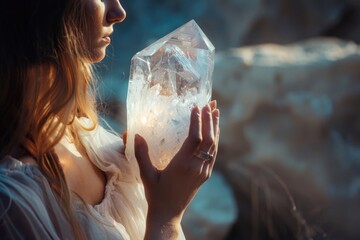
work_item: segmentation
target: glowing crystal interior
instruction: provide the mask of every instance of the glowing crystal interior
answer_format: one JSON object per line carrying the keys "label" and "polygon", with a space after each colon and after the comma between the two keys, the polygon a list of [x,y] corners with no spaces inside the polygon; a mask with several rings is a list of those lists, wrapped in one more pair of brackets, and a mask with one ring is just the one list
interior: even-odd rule
{"label": "glowing crystal interior", "polygon": [[134,151],[134,135],[138,133],[145,138],[148,144],[150,157],[154,165],[160,169],[164,169],[181,146],[187,136],[189,127],[191,110],[195,104],[202,108],[210,99],[212,87],[212,75],[214,66],[215,48],[193,19],[187,23],[136,54],[132,58],[127,99],[127,139],[126,154],[129,160],[135,160]]}

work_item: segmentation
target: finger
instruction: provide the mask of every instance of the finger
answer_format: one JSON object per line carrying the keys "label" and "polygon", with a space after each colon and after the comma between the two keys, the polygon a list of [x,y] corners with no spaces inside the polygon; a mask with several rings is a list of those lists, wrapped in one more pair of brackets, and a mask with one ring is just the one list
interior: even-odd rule
{"label": "finger", "polygon": [[183,161],[184,158],[189,159],[191,158],[194,153],[197,149],[199,145],[202,141],[201,126],[201,117],[200,110],[196,105],[191,112],[190,120],[190,124],[188,136],[185,140],[182,146],[176,155],[171,163],[175,163],[178,161]]}
{"label": "finger", "polygon": [[201,125],[201,117],[200,110],[198,106],[195,106],[191,113],[190,120],[190,124],[188,136],[185,141],[185,147],[187,151],[193,152],[197,149],[198,145],[202,142]]}
{"label": "finger", "polygon": [[218,149],[219,138],[220,134],[219,123],[220,113],[219,109],[215,109],[212,113],[213,127],[214,129],[215,141],[210,152],[211,153],[213,154],[213,160],[209,163],[210,165],[210,173],[211,173],[216,160]]}
{"label": "finger", "polygon": [[202,110],[201,114],[202,124],[202,134],[203,140],[201,145],[198,149],[206,152],[210,151],[211,148],[214,143],[214,135],[213,122],[212,117],[211,108],[208,103]]}
{"label": "finger", "polygon": [[209,104],[211,108],[212,111],[216,109],[217,107],[217,102],[218,101],[214,100],[209,103]]}
{"label": "finger", "polygon": [[208,161],[206,161],[203,165],[201,174],[202,178],[203,182],[204,181],[208,180],[211,175],[212,170],[212,166],[210,162]]}
{"label": "finger", "polygon": [[148,146],[144,138],[137,134],[135,136],[135,141],[134,145],[135,149],[135,156],[137,160],[139,167],[140,171],[140,175],[144,184],[144,185],[151,184],[156,174],[156,169],[152,164],[149,155],[148,150]]}
{"label": "finger", "polygon": [[218,139],[219,131],[219,123],[220,113],[219,109],[216,109],[212,111],[212,119],[213,123],[214,137],[216,139]]}

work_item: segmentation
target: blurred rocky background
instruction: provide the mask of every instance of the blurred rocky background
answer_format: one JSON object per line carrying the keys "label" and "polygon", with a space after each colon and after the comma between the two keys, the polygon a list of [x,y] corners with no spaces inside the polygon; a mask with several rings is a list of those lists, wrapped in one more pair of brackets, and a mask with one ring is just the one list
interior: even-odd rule
{"label": "blurred rocky background", "polygon": [[190,20],[194,18],[216,47],[217,52],[213,83],[213,98],[217,99],[221,114],[221,137],[216,169],[212,177],[201,190],[184,217],[183,226],[188,239],[230,240],[251,239],[360,239],[360,46],[360,0],[147,0],[122,1],[128,15],[124,23],[118,25],[107,59],[98,66],[102,80],[99,84],[103,110],[108,121],[116,131],[122,132],[126,125],[126,95],[131,56],[149,44]]}

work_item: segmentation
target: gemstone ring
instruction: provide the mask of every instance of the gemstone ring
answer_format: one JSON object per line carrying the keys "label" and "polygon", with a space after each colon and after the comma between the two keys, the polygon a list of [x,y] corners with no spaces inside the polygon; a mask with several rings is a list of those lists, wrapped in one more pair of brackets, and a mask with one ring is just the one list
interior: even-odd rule
{"label": "gemstone ring", "polygon": [[200,150],[198,153],[194,154],[194,156],[205,162],[212,161],[214,157],[213,155],[207,152]]}

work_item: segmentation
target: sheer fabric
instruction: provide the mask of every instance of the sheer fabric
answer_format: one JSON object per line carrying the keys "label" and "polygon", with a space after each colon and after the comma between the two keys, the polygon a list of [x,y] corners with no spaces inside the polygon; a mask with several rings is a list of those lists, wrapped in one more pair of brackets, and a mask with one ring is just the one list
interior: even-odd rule
{"label": "sheer fabric", "polygon": [[[120,229],[124,227],[131,239],[143,239],[146,225],[146,221],[147,205],[137,163],[128,161],[124,154],[124,146],[121,138],[107,131],[100,126],[92,131],[82,131],[80,137],[90,159],[99,169],[106,173],[107,181],[105,192],[105,196],[102,202],[93,208],[98,212],[106,219],[112,222],[114,226]],[[86,124],[86,119],[82,119],[83,123]]]}
{"label": "sheer fabric", "polygon": [[[47,181],[40,171],[37,166],[27,163],[25,164],[11,157],[7,157],[0,163],[0,225],[1,239],[74,239],[72,229],[65,217],[58,203],[58,199],[53,193]],[[74,203],[78,220],[82,228],[87,230],[85,232],[87,239],[130,239],[124,228],[120,229],[115,227],[110,220],[103,218],[99,212],[92,208],[87,211],[81,203]]]}
{"label": "sheer fabric", "polygon": [[[123,143],[121,138],[98,126],[94,131],[81,131],[80,137],[90,159],[94,164],[106,174],[107,180],[104,198],[97,206],[86,206],[81,202],[73,202],[80,225],[85,231],[87,239],[143,239],[145,233],[147,206],[143,186],[141,182],[137,163],[128,161],[125,156]],[[53,193],[46,179],[36,165],[22,162],[8,156],[0,162],[0,233],[6,233],[7,239],[74,239],[73,232],[62,211],[57,198]],[[84,125],[89,124],[88,119],[80,119]],[[67,147],[68,141],[63,139],[62,144]],[[186,239],[181,231],[179,239]]]}

